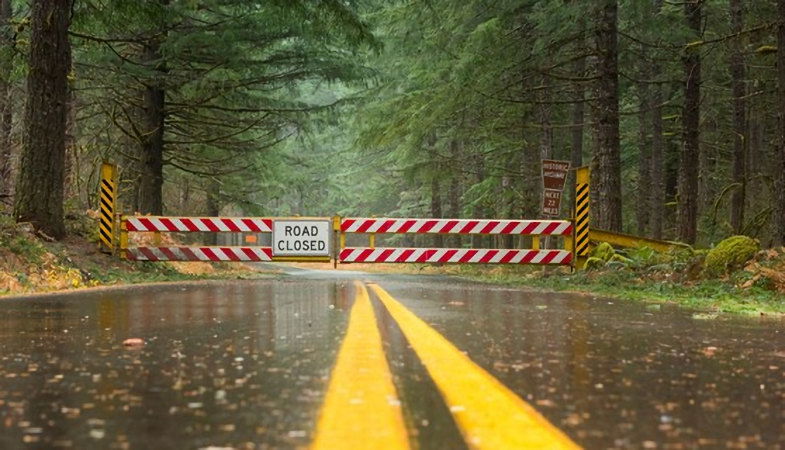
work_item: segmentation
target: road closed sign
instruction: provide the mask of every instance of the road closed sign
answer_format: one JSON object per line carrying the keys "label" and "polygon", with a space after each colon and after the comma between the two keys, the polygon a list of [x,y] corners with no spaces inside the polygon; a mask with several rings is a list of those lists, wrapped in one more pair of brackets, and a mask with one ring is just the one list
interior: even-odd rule
{"label": "road closed sign", "polygon": [[329,242],[331,231],[331,221],[317,220],[274,220],[272,231],[272,244],[273,256],[285,256],[289,257],[302,256],[329,256]]}

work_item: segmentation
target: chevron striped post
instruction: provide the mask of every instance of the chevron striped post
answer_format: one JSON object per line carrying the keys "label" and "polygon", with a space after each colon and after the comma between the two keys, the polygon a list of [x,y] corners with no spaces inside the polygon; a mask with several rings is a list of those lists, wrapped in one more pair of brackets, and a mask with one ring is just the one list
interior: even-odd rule
{"label": "chevron striped post", "polygon": [[117,198],[117,166],[106,162],[101,165],[100,174],[101,178],[99,188],[99,237],[101,245],[101,251],[108,253],[113,253],[115,249],[115,217]]}
{"label": "chevron striped post", "polygon": [[584,269],[589,253],[589,225],[590,203],[590,188],[589,184],[590,178],[590,170],[587,166],[576,169],[575,221],[575,239],[574,243],[575,261],[575,267],[579,269]]}

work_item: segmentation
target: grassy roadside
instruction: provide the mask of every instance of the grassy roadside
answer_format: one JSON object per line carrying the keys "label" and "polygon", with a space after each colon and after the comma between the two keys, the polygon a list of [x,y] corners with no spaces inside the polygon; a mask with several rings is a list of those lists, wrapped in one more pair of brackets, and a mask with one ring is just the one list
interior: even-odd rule
{"label": "grassy roadside", "polygon": [[104,286],[157,282],[220,279],[242,279],[258,277],[262,274],[238,263],[131,263],[100,252],[94,234],[94,223],[88,218],[69,221],[69,236],[62,241],[54,242],[35,235],[28,224],[15,224],[8,216],[0,216],[0,296],[46,292]]}
{"label": "grassy roadside", "polygon": [[565,292],[575,292],[612,297],[625,300],[656,304],[671,303],[706,313],[696,316],[710,318],[718,312],[748,315],[785,315],[785,293],[777,282],[760,274],[765,273],[774,278],[779,274],[785,277],[785,251],[772,258],[771,253],[759,255],[742,268],[720,277],[704,278],[691,267],[695,259],[684,255],[666,256],[642,263],[639,255],[631,253],[627,263],[613,262],[594,270],[570,272],[567,268],[517,266],[452,265],[434,266],[419,264],[354,264],[339,266],[344,269],[371,272],[392,272],[414,274],[449,275],[481,282]]}

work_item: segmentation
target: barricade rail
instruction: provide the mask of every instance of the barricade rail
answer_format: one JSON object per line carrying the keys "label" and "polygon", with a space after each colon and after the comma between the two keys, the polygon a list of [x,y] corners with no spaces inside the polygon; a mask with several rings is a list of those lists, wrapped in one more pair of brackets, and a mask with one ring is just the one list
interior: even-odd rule
{"label": "barricade rail", "polygon": [[244,262],[268,262],[273,261],[271,247],[242,247],[234,246],[230,247],[212,246],[188,247],[167,247],[155,246],[153,247],[133,247],[125,249],[127,259],[137,261],[198,261],[229,262],[233,261]]}
{"label": "barricade rail", "polygon": [[246,218],[236,217],[227,218],[215,217],[172,217],[150,216],[123,217],[127,231],[138,232],[242,232],[265,233],[271,232],[273,219],[250,217]]}
{"label": "barricade rail", "polygon": [[340,250],[339,259],[341,263],[452,263],[471,264],[475,263],[486,264],[548,264],[561,265],[570,264],[572,260],[572,252],[568,250],[500,249],[409,248],[389,248],[347,247]]}
{"label": "barricade rail", "polygon": [[341,231],[353,233],[417,233],[446,234],[537,235],[571,235],[573,229],[571,221],[557,220],[490,220],[468,219],[443,219],[379,218],[344,218],[341,223]]}
{"label": "barricade rail", "polygon": [[[571,265],[573,261],[572,237],[574,228],[571,221],[563,220],[529,220],[443,219],[387,218],[342,218],[336,228],[340,230],[340,243],[336,263],[434,263]],[[475,249],[453,248],[388,248],[375,246],[375,238],[377,234],[431,234],[486,235],[510,235],[533,236],[533,249]],[[539,245],[539,236],[563,236],[566,249],[540,250]],[[366,247],[346,247],[346,233],[365,234],[370,235],[370,245]]]}

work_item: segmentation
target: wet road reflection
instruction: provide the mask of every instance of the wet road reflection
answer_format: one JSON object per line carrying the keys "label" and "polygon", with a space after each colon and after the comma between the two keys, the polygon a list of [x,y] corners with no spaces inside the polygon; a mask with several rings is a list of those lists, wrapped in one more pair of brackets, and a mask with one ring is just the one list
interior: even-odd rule
{"label": "wet road reflection", "polygon": [[[27,443],[37,447],[191,448],[225,446],[289,447],[307,445],[336,349],[345,328],[346,310],[351,300],[343,282],[291,282],[272,281],[183,288],[146,289],[123,293],[96,293],[75,297],[0,301],[0,315],[4,325],[0,334],[0,448],[18,448]],[[142,337],[147,343],[140,349],[125,349],[121,343],[128,337]]]}
{"label": "wet road reflection", "polygon": [[[782,321],[723,317],[709,321],[674,307],[650,308],[639,304],[560,294],[542,294],[430,277],[367,276],[359,273],[334,279],[327,272],[272,280],[179,287],[162,287],[0,301],[0,448],[291,448],[309,445],[354,298],[353,279],[374,280],[578,443],[588,448],[738,448],[775,447],[785,442],[785,330]],[[387,310],[371,298],[411,441],[418,448],[465,448],[463,440],[432,380]],[[141,348],[126,348],[122,342],[131,336],[146,340]]]}
{"label": "wet road reflection", "polygon": [[[479,285],[414,283],[383,283],[390,293],[543,414],[585,448],[742,448],[771,447],[785,443],[785,333],[782,321],[725,317],[715,320],[700,320],[689,312],[672,307],[654,310],[638,304],[557,294],[540,294]],[[405,361],[407,351],[394,344],[391,358]],[[389,334],[396,335],[395,327],[384,319]]]}

